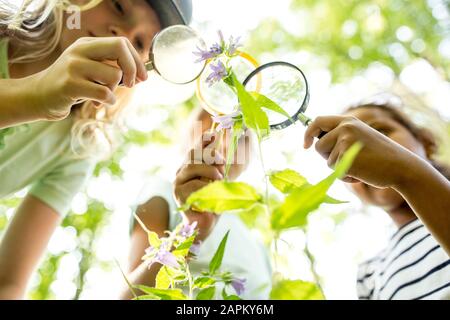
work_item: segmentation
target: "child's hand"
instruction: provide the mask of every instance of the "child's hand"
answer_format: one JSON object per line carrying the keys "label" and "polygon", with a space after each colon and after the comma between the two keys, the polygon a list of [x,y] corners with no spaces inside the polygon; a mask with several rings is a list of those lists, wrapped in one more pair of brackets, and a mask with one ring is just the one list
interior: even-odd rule
{"label": "child's hand", "polygon": [[[188,157],[189,161],[180,168],[177,172],[176,179],[174,183],[174,194],[177,201],[180,205],[184,204],[189,196],[194,192],[215,181],[224,179],[224,159],[218,152],[214,150],[214,142],[207,141],[202,144],[203,148],[192,149],[189,153]],[[218,220],[218,216],[214,213],[200,212],[192,210],[185,211],[185,218],[191,223],[197,220],[199,229],[198,240],[204,240],[210,234]]]}
{"label": "child's hand", "polygon": [[113,105],[116,101],[114,91],[122,79],[125,85],[132,87],[137,82],[146,80],[148,76],[144,64],[139,55],[127,38],[123,37],[104,37],[100,38],[80,38],[64,51],[54,64],[41,72],[30,77],[31,84],[34,92],[31,96],[33,100],[32,105],[39,118],[50,120],[58,120],[63,119],[69,115],[72,105],[87,100],[93,100],[96,105],[105,104]]}
{"label": "child's hand", "polygon": [[304,146],[306,149],[312,146],[315,137],[319,136],[322,131],[327,132],[315,145],[316,150],[328,161],[328,166],[333,167],[335,164],[352,145],[358,141],[363,142],[363,148],[358,155],[349,171],[347,176],[343,180],[347,182],[354,182],[359,180],[371,185],[382,188],[387,187],[394,187],[400,183],[405,173],[408,169],[408,163],[412,157],[417,156],[399,144],[354,117],[342,116],[326,116],[324,117],[318,117],[308,128],[305,133],[304,142]]}

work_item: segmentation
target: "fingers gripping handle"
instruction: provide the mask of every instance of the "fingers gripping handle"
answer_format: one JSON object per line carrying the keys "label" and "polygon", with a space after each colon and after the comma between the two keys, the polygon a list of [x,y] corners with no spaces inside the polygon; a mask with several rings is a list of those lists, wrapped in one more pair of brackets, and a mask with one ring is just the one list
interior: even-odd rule
{"label": "fingers gripping handle", "polygon": [[[312,123],[312,119],[308,118],[307,118],[304,123],[307,127],[308,126]],[[320,139],[326,134],[328,133],[324,131],[321,131],[317,138]]]}

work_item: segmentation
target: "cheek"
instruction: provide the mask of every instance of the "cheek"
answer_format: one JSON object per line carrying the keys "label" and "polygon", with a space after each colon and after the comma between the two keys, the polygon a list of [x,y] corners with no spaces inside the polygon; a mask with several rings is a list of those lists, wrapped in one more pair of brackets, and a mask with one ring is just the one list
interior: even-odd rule
{"label": "cheek", "polygon": [[386,210],[391,210],[399,208],[405,201],[401,196],[399,193],[392,189],[377,189],[372,192],[374,193],[373,194],[374,204]]}
{"label": "cheek", "polygon": [[384,209],[388,210],[397,208],[404,203],[404,199],[395,190],[391,189],[381,189],[368,186],[361,183],[356,183],[354,184],[348,184],[351,190],[365,203],[383,208]]}
{"label": "cheek", "polygon": [[347,184],[346,184],[352,192],[358,196],[362,201],[368,203],[372,203],[371,199],[367,190],[367,189],[363,183],[349,183]]}
{"label": "cheek", "polygon": [[422,144],[415,139],[410,133],[406,134],[397,132],[390,135],[389,134],[389,138],[401,145],[410,151],[424,158],[426,158],[426,153],[424,148]]}
{"label": "cheek", "polygon": [[80,16],[80,23],[79,28],[74,26],[75,21],[71,15],[65,13],[63,20],[63,26],[59,44],[60,49],[64,50],[68,47],[74,42],[80,38],[89,36],[88,31],[89,31],[97,35],[102,34],[100,30],[101,28],[101,19],[93,19],[93,14],[89,11],[87,12],[82,12]]}

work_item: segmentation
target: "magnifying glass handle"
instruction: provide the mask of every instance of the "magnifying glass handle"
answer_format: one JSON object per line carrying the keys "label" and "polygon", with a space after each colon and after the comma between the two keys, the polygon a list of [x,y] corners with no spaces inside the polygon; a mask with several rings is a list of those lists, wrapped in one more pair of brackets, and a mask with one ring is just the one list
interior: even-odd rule
{"label": "magnifying glass handle", "polygon": [[150,60],[149,62],[145,63],[145,67],[148,72],[149,70],[149,72],[154,70],[154,66],[153,61]]}
{"label": "magnifying glass handle", "polygon": [[[312,119],[304,115],[302,115],[303,119],[298,119],[303,122],[305,126],[309,126],[312,122]],[[324,131],[321,131],[317,138],[320,139],[326,134],[328,133]]]}

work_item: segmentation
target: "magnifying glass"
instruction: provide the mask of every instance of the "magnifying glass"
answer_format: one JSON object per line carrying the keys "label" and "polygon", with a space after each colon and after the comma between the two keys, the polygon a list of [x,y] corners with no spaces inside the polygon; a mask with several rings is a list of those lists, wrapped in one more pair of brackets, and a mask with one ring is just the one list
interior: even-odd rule
{"label": "magnifying glass", "polygon": [[196,57],[194,53],[200,49],[206,49],[206,43],[198,34],[195,30],[185,25],[174,25],[160,31],[153,39],[150,54],[150,60],[145,65],[147,71],[154,71],[167,81],[176,84],[186,84],[195,81],[202,73],[206,65],[206,61],[196,62]]}
{"label": "magnifying glass", "polygon": [[[289,114],[290,118],[276,112],[269,110],[265,110],[268,117],[271,130],[282,130],[299,121],[305,126],[308,126],[313,120],[304,114],[309,104],[310,94],[308,82],[305,75],[301,69],[290,63],[282,61],[276,61],[259,66],[249,74],[243,83],[247,91],[256,91],[278,104],[282,108]],[[322,132],[319,136],[319,139],[327,133]]]}
{"label": "magnifying glass", "polygon": [[[203,108],[210,114],[214,116],[228,115],[236,111],[238,107],[239,102],[233,90],[228,85],[221,81],[211,86],[207,84],[206,78],[209,76],[209,72],[203,72],[201,76],[197,79],[196,94]],[[259,67],[259,63],[251,56],[244,52],[238,51],[233,59],[230,60],[229,65],[232,69],[238,80],[243,81],[255,68]],[[256,81],[254,86],[258,86],[258,81]],[[256,87],[254,91],[258,91]]]}

